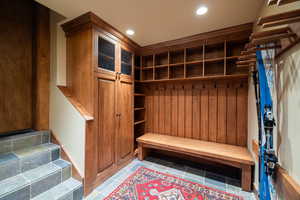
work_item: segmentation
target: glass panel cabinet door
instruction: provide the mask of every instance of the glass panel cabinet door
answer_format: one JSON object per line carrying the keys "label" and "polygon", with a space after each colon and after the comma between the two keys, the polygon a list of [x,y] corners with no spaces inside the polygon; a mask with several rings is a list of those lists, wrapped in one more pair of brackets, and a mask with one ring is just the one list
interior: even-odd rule
{"label": "glass panel cabinet door", "polygon": [[98,67],[104,69],[112,71],[115,71],[115,44],[112,43],[100,37],[99,36],[98,45]]}
{"label": "glass panel cabinet door", "polygon": [[121,49],[121,72],[122,74],[131,75],[132,73],[132,55],[133,57],[132,53],[123,49]]}

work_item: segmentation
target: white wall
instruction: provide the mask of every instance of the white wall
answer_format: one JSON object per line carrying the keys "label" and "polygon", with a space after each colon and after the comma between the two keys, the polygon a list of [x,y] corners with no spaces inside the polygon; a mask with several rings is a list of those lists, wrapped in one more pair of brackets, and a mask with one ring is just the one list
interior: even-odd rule
{"label": "white wall", "polygon": [[[277,97],[274,101],[276,108],[277,116],[276,114],[277,125],[276,129],[278,133],[275,133],[275,142],[277,142],[277,150],[280,164],[289,174],[294,180],[300,184],[300,127],[300,51],[300,44],[299,44],[288,51],[275,61],[278,65],[277,70],[278,79],[276,83],[277,87],[276,89]],[[256,112],[254,92],[254,88],[251,79],[249,84],[248,115],[248,146],[252,154],[252,139],[258,140],[257,116]],[[277,13],[284,12],[300,8],[300,2],[297,2],[278,7],[274,6],[270,7],[264,6],[261,11],[259,17],[265,16]],[[258,190],[258,167],[256,162],[255,179],[255,186]],[[300,37],[300,25],[295,24],[290,27],[295,31],[295,29]],[[262,30],[258,27],[254,27],[256,31]]]}
{"label": "white wall", "polygon": [[58,14],[51,11],[50,16],[51,42],[51,55],[50,66],[51,70],[50,87],[50,128],[55,136],[62,145],[64,149],[83,178],[84,172],[85,132],[85,120],[61,92],[57,87],[57,85],[66,85],[66,39],[64,33],[58,23],[65,19]]}

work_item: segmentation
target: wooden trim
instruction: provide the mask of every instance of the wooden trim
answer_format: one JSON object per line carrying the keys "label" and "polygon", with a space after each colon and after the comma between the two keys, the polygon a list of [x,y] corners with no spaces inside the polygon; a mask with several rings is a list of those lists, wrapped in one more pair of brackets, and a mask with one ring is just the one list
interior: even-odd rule
{"label": "wooden trim", "polygon": [[289,175],[287,171],[280,166],[279,165],[277,172],[277,177],[275,182],[275,186],[277,193],[281,200],[282,199],[295,199],[299,200],[300,198],[300,185]]}
{"label": "wooden trim", "polygon": [[52,132],[51,137],[51,142],[60,146],[61,150],[61,158],[71,163],[72,165],[72,177],[77,180],[83,182],[84,180],[83,176],[80,173],[76,166],[67,152],[64,148],[60,141],[56,138],[54,134]]}
{"label": "wooden trim", "polygon": [[258,23],[257,21],[257,25],[262,25],[266,23],[270,23],[291,18],[298,17],[300,14],[300,9],[296,9],[298,10],[294,10],[283,13],[276,14],[264,17],[259,18]]}
{"label": "wooden trim", "polygon": [[294,18],[281,20],[274,22],[267,23],[263,24],[262,28],[263,27],[264,28],[268,28],[276,26],[285,25],[287,25],[295,23],[300,22],[300,17],[296,17]]}
{"label": "wooden trim", "polygon": [[279,54],[276,54],[275,58],[278,58],[279,57],[289,50],[295,46],[300,43],[300,38],[299,38],[294,42],[292,43],[288,46],[282,50],[277,53]]}
{"label": "wooden trim", "polygon": [[257,161],[259,158],[259,146],[257,141],[253,139],[252,142],[252,150],[255,156],[254,156],[256,159]]}
{"label": "wooden trim", "polygon": [[64,95],[69,101],[77,110],[86,121],[89,121],[94,120],[94,117],[80,104],[77,100],[73,98],[69,89],[65,86],[57,86]]}
{"label": "wooden trim", "polygon": [[98,17],[98,16],[91,12],[88,12],[74,19],[63,24],[62,27],[66,34],[67,35],[80,30],[84,28],[88,28],[92,26],[94,26],[99,27],[106,31],[113,36],[126,43],[132,47],[139,50],[140,46],[139,45],[128,37],[102,19]]}
{"label": "wooden trim", "polygon": [[[253,23],[246,23],[248,24],[243,24],[236,26],[226,28],[214,31],[207,32],[194,35],[178,39],[163,42],[155,44],[144,46],[140,49],[141,51],[141,55],[151,54],[155,51],[156,53],[163,52],[171,50],[182,49],[184,45],[185,48],[196,46],[200,46],[206,43],[208,44],[216,42],[219,42],[215,39],[220,38],[224,41],[224,37],[226,37],[226,41],[228,42],[233,41],[239,39],[248,39],[248,37],[241,38],[241,36],[245,35],[249,35],[252,31],[253,27]],[[242,33],[248,33],[246,34],[240,34]]]}
{"label": "wooden trim", "polygon": [[286,26],[288,27],[284,27],[271,30],[265,31],[256,32],[251,34],[250,38],[251,40],[254,39],[263,37],[267,37],[268,36],[280,34],[292,32],[290,28],[291,27]]}

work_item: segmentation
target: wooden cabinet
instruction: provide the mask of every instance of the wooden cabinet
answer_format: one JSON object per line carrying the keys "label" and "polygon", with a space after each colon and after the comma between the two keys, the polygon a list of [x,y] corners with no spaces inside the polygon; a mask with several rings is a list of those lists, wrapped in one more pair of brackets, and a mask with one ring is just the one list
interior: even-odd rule
{"label": "wooden cabinet", "polygon": [[86,124],[85,141],[85,172],[84,177],[85,189],[85,193],[89,193],[92,189],[104,181],[115,173],[133,158],[133,86],[134,72],[133,61],[136,50],[138,46],[92,13],[88,13],[62,25],[67,37],[67,86],[70,91],[72,98],[76,100],[78,106],[91,116]]}
{"label": "wooden cabinet", "polygon": [[98,113],[96,117],[97,123],[97,137],[96,141],[97,145],[98,161],[98,177],[102,177],[99,179],[105,179],[110,172],[114,171],[121,165],[132,157],[133,149],[133,114],[132,116],[133,108],[132,100],[133,96],[133,70],[133,53],[127,48],[113,39],[95,31],[95,40],[98,40],[96,49],[98,57],[98,62],[95,69],[97,93],[95,97],[95,101],[97,105],[96,113]]}

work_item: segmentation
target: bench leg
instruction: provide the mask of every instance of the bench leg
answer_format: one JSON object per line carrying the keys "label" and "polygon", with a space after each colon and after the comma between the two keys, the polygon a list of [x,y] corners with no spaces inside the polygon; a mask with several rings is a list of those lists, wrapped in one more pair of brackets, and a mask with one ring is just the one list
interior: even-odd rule
{"label": "bench leg", "polygon": [[251,191],[251,185],[252,181],[251,180],[252,176],[251,175],[252,171],[251,169],[251,165],[246,165],[242,167],[242,189],[245,191]]}
{"label": "bench leg", "polygon": [[144,160],[144,159],[147,155],[147,149],[145,148],[140,144],[138,144],[138,158],[140,161]]}

